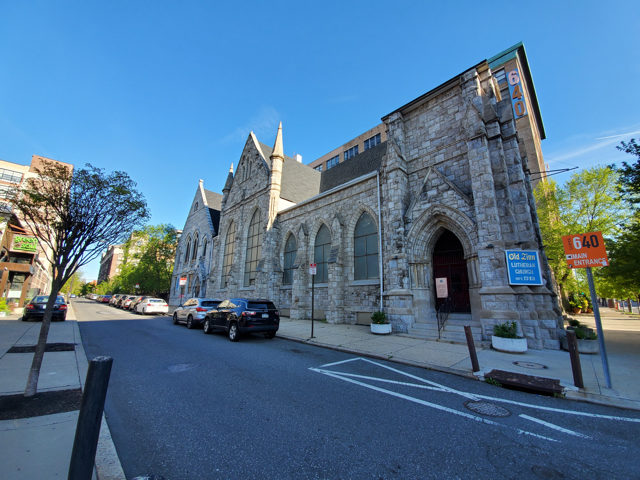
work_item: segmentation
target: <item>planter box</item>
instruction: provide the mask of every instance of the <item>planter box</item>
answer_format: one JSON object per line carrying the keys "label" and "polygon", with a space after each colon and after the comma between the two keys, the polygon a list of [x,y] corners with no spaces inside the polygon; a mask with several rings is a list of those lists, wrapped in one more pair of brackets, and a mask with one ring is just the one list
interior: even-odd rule
{"label": "planter box", "polygon": [[579,314],[581,313],[581,309],[579,308],[572,308],[572,312],[575,314]]}
{"label": "planter box", "polygon": [[[588,354],[590,355],[599,354],[599,343],[597,339],[593,340],[577,339],[577,345],[579,354]],[[564,350],[568,351],[568,341],[566,336],[561,338],[561,345]]]}
{"label": "planter box", "polygon": [[390,334],[392,331],[392,326],[389,322],[389,324],[377,324],[371,323],[371,332],[374,334],[383,334],[381,335]]}
{"label": "planter box", "polygon": [[492,338],[492,346],[495,350],[506,353],[525,353],[527,350],[527,342],[526,338],[515,338],[517,339],[498,337],[494,335]]}

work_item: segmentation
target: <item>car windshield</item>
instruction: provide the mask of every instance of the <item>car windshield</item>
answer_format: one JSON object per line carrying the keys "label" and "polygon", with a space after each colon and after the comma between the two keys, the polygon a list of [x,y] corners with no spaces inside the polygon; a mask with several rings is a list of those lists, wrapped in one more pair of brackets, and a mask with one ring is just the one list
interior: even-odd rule
{"label": "car windshield", "polygon": [[[47,296],[36,296],[32,301],[32,302],[41,303],[46,303],[49,298],[48,294]],[[56,303],[64,303],[65,301],[63,297],[59,295],[56,299]]]}

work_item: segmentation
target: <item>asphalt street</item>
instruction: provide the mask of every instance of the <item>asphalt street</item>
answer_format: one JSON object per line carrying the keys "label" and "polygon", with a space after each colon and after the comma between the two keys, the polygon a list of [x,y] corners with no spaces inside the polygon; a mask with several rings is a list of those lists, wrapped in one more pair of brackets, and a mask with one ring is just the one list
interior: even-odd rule
{"label": "asphalt street", "polygon": [[79,298],[74,305],[88,359],[104,354],[115,358],[104,411],[127,479],[143,475],[162,475],[165,479],[270,478],[357,478],[577,478],[640,478],[640,413],[513,391],[457,376],[371,359],[277,338],[269,340],[257,335],[245,337],[232,344],[222,332],[204,336],[202,329],[189,330],[184,326],[174,326],[170,317],[142,317]]}

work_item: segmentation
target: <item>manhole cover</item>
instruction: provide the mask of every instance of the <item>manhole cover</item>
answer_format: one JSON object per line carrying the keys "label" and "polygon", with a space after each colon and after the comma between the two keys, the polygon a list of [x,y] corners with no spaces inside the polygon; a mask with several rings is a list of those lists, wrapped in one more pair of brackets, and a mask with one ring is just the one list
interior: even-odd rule
{"label": "manhole cover", "polygon": [[542,364],[530,362],[522,361],[516,361],[512,364],[525,368],[536,369],[547,369],[548,367]]}
{"label": "manhole cover", "polygon": [[468,409],[476,413],[487,416],[496,417],[505,417],[510,416],[510,412],[506,409],[497,405],[488,402],[480,401],[473,401],[469,400],[471,401],[464,402],[464,406]]}
{"label": "manhole cover", "polygon": [[187,371],[195,368],[199,366],[198,364],[194,363],[186,363],[184,364],[178,364],[167,367],[167,370],[170,372],[175,373]]}

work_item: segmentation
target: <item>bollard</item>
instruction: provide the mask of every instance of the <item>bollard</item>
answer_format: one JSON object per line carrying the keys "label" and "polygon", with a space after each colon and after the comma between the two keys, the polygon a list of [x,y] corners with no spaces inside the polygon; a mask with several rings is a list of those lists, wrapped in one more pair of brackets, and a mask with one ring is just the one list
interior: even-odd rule
{"label": "bollard", "polygon": [[579,354],[577,346],[577,341],[575,332],[571,330],[567,330],[567,340],[570,357],[574,381],[574,385],[579,388],[584,388],[583,378],[582,374],[580,361]]}
{"label": "bollard", "polygon": [[113,361],[111,357],[100,356],[90,360],[84,390],[82,397],[81,404],[68,474],[68,480],[91,480],[92,476],[105,400]]}
{"label": "bollard", "polygon": [[475,348],[475,346],[472,335],[471,326],[464,326],[467,343],[469,349],[472,366],[472,372],[478,372],[480,369]]}

